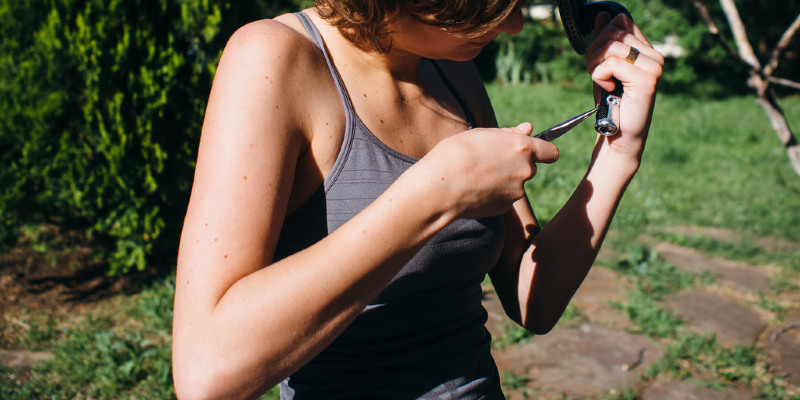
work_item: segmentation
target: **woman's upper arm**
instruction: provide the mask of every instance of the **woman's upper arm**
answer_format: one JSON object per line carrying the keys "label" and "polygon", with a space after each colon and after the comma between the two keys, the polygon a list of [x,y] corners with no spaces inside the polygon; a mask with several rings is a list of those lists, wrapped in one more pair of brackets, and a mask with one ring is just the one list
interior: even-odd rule
{"label": "woman's upper arm", "polygon": [[230,286],[243,277],[270,263],[291,190],[296,162],[306,143],[288,85],[293,85],[290,78],[293,53],[291,47],[293,31],[273,21],[263,21],[243,27],[233,35],[224,52],[217,71],[206,111],[191,197],[183,229],[179,251],[176,302],[176,319],[181,319],[183,310],[211,311]]}
{"label": "woman's upper arm", "polygon": [[489,274],[494,288],[508,316],[516,322],[521,323],[520,284],[520,270],[522,257],[529,248],[533,237],[541,230],[526,196],[515,203],[512,209],[507,212],[504,218],[506,227],[506,240],[501,258]]}

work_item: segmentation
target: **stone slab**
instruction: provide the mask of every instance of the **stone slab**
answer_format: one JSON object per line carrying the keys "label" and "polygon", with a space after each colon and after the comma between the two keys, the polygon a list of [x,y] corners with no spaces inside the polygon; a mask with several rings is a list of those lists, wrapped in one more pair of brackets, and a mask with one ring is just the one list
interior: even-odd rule
{"label": "stone slab", "polygon": [[0,364],[21,371],[25,371],[29,370],[39,363],[53,358],[53,354],[46,352],[38,352],[23,350],[0,350]]}
{"label": "stone slab", "polygon": [[718,390],[698,385],[685,381],[663,380],[658,380],[646,388],[641,394],[640,400],[674,400],[678,399],[683,400],[748,400],[752,399],[753,394],[737,388],[727,388],[722,390]]}
{"label": "stone slab", "polygon": [[[593,323],[608,325],[623,329],[632,325],[627,317],[609,305],[609,301],[619,301],[624,300],[625,289],[620,274],[607,268],[594,265],[571,301],[571,304],[579,308],[585,317],[579,323],[587,320]],[[502,337],[503,325],[512,323],[505,313],[496,293],[491,285],[484,285],[482,303],[488,314],[486,326],[494,339]]]}
{"label": "stone slab", "polygon": [[761,292],[766,292],[770,289],[769,278],[774,271],[767,267],[755,267],[745,264],[718,258],[710,258],[694,250],[668,243],[663,242],[656,244],[653,248],[664,260],[674,265],[678,268],[700,273],[707,271],[720,276],[719,285],[756,293]]}
{"label": "stone slab", "polygon": [[622,284],[623,280],[618,273],[607,268],[594,265],[573,298],[572,303],[582,307],[589,307],[596,304],[608,301],[619,301],[624,299],[624,288]]}
{"label": "stone slab", "polygon": [[766,327],[766,323],[759,312],[740,301],[720,294],[702,290],[687,290],[668,297],[665,301],[668,309],[672,311],[674,315],[684,320],[690,328],[698,332],[715,334],[718,342],[724,346],[731,348],[738,345],[747,346],[752,346]]}
{"label": "stone slab", "polygon": [[715,228],[691,226],[677,226],[673,227],[665,227],[660,229],[664,232],[682,235],[690,238],[697,237],[705,237],[714,240],[726,243],[741,243],[746,240],[763,248],[768,251],[792,251],[800,249],[800,243],[793,242],[773,237],[748,237],[737,232],[720,228]]}
{"label": "stone slab", "polygon": [[627,317],[609,305],[610,302],[620,301],[624,300],[626,291],[620,274],[607,268],[594,265],[570,303],[579,308],[589,322],[613,326],[620,328],[626,328],[632,325]]}
{"label": "stone slab", "polygon": [[771,369],[778,374],[783,376],[789,382],[800,387],[800,314],[796,313],[788,318],[784,324],[775,328],[770,334],[765,346],[770,358]]}
{"label": "stone slab", "polygon": [[529,387],[535,388],[536,398],[551,398],[547,396],[566,396],[570,398],[585,398],[614,389],[622,390],[635,387],[641,383],[638,377],[650,365],[663,356],[663,350],[644,336],[631,334],[623,330],[597,325],[585,324],[577,328],[558,327],[548,334],[536,337],[530,342],[502,350],[495,350],[495,359],[500,369],[510,371],[516,375],[530,377]]}

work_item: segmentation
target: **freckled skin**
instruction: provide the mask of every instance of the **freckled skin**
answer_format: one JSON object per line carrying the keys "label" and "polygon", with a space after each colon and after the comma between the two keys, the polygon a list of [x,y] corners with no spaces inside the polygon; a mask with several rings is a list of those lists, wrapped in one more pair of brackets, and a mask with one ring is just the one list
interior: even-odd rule
{"label": "freckled skin", "polygon": [[[272,257],[285,217],[304,202],[331,169],[340,148],[345,117],[339,96],[322,56],[293,14],[251,23],[236,32],[223,52],[207,107],[192,191],[180,243],[173,325],[173,376],[178,397],[256,398],[302,366],[331,343],[431,237],[456,219],[506,215],[506,242],[500,260],[489,275],[510,317],[536,333],[551,329],[590,268],[624,190],[639,167],[663,58],[653,51],[640,31],[622,16],[606,24],[587,53],[589,69],[598,85],[606,87],[617,77],[625,86],[624,116],[618,136],[597,140],[588,171],[562,210],[540,231],[522,187],[536,173],[535,162],[554,162],[559,152],[552,144],[528,137],[533,128],[528,122],[512,128],[497,128],[491,105],[471,59],[481,50],[479,45],[402,15],[392,21],[392,53],[374,53],[361,51],[311,10],[304,10],[318,26],[350,93],[364,93],[351,99],[362,120],[384,143],[420,159],[372,204],[317,244],[277,262]],[[466,120],[449,91],[421,58],[438,59],[482,127],[465,132]],[[501,32],[518,33],[523,23],[519,11],[477,43],[492,39]],[[631,42],[641,53],[635,65],[624,62]]]}

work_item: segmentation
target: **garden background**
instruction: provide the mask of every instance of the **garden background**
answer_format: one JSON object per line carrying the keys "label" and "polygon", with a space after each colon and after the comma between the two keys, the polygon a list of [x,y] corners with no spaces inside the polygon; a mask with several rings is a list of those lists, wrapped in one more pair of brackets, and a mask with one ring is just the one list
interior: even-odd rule
{"label": "garden background", "polygon": [[[241,24],[304,7],[303,1],[146,0],[0,0],[0,185],[0,290],[3,294],[0,323],[0,398],[172,398],[169,352],[173,278],[178,237],[190,188],[203,111],[219,55],[229,35]],[[748,68],[730,56],[711,34],[692,1],[622,0],[652,41],[670,50],[644,164],[620,207],[598,268],[623,283],[621,298],[604,302],[631,323],[624,330],[646,336],[665,355],[636,372],[637,383],[599,390],[591,396],[610,398],[640,398],[647,386],[666,377],[721,392],[734,387],[759,398],[799,398],[789,359],[800,356],[800,336],[796,335],[800,262],[800,176],[794,173],[780,141],[747,84]],[[529,120],[540,129],[591,107],[591,83],[585,75],[582,58],[571,50],[549,1],[527,2],[524,33],[499,37],[476,60],[503,126]],[[691,319],[670,308],[670,296],[692,290],[723,287],[725,271],[682,267],[669,257],[669,244],[709,257],[735,261],[766,276],[766,287],[738,292],[736,299],[761,314],[763,325],[753,342],[729,346],[692,329]],[[534,207],[546,224],[585,171],[593,136],[588,123],[557,141],[562,157],[555,165],[543,166],[528,187]],[[763,62],[800,11],[800,2],[738,1],[737,5],[757,55]],[[504,384],[512,396],[569,396],[548,391],[528,371],[505,371]],[[792,41],[774,75],[795,82],[800,81],[800,40]],[[525,333],[504,325],[496,332],[498,353],[537,341]],[[800,100],[795,89],[777,89],[781,107],[791,127],[800,124]],[[562,325],[586,326],[591,320],[586,307],[571,306]],[[705,1],[723,36],[731,37],[719,3]],[[790,344],[776,351],[763,336],[776,332]],[[10,366],[20,357],[30,361],[19,368]]]}

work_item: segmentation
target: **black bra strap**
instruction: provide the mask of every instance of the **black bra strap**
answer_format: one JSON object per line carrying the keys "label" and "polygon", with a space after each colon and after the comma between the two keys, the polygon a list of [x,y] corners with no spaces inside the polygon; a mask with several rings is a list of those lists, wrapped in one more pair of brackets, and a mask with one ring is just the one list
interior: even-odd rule
{"label": "black bra strap", "polygon": [[465,113],[468,125],[468,129],[473,129],[477,127],[477,124],[470,110],[463,101],[461,97],[450,80],[444,72],[442,68],[436,60],[430,60],[431,62],[437,70],[443,81],[454,95],[460,106],[461,106]]}

